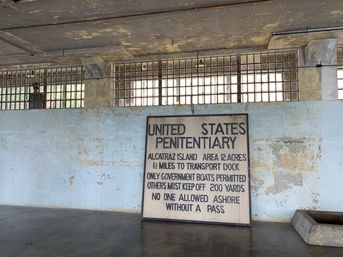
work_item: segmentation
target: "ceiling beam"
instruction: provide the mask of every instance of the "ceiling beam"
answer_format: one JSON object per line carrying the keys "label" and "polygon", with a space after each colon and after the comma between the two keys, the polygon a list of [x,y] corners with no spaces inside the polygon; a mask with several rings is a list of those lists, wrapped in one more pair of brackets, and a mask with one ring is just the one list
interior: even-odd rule
{"label": "ceiling beam", "polygon": [[250,4],[265,2],[272,2],[276,0],[237,0],[232,2],[226,3],[206,5],[195,6],[185,7],[174,9],[165,10],[151,11],[141,12],[137,12],[130,14],[120,15],[108,17],[93,18],[89,19],[71,21],[61,22],[54,22],[38,24],[27,25],[11,27],[4,27],[0,28],[0,30],[7,31],[15,30],[20,29],[26,29],[46,27],[62,25],[89,23],[103,21],[127,18],[146,16],[165,14],[176,13],[188,11],[193,11],[207,9],[211,9],[232,6]]}
{"label": "ceiling beam", "polygon": [[35,55],[39,53],[43,53],[43,50],[37,46],[23,39],[8,32],[2,31],[0,31],[0,40],[1,40],[15,47],[23,50],[29,54],[31,55]]}

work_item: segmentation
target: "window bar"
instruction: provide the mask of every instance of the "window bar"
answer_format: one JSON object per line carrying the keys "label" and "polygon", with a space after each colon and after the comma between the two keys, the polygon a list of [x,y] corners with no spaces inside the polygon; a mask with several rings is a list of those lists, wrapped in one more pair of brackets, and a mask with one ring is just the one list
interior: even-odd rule
{"label": "window bar", "polygon": [[51,75],[53,76],[50,78],[51,88],[51,93],[52,91],[54,96],[53,103],[54,103],[53,107],[56,108],[57,108],[57,104],[58,100],[57,95],[57,84],[56,82],[54,87],[53,78],[57,76],[57,69],[53,69],[53,73]]}
{"label": "window bar", "polygon": [[120,83],[122,83],[122,80],[118,78],[120,78],[120,66],[118,65],[113,65],[114,75],[114,79],[115,79],[113,87],[114,91],[114,104],[117,108],[119,105],[119,99]]}
{"label": "window bar", "polygon": [[241,58],[240,60],[241,56],[239,54],[237,57],[237,102],[240,103],[241,103],[242,92],[241,91],[241,78],[242,74],[241,69]]}
{"label": "window bar", "polygon": [[9,88],[10,83],[9,82],[9,72],[6,72],[6,110],[10,110],[11,102],[11,92]]}
{"label": "window bar", "polygon": [[[199,59],[198,57],[198,53],[197,51],[196,67],[196,81],[197,87],[202,87],[202,91],[201,95],[202,99],[202,103],[204,103],[204,87],[203,85],[199,85],[199,67],[198,63]],[[191,70],[192,72],[192,78],[193,76],[193,62],[192,64]],[[198,89],[198,93],[199,95],[199,91]],[[193,82],[193,79],[192,80]],[[193,85],[192,86],[193,88]]]}
{"label": "window bar", "polygon": [[[215,92],[218,92],[219,74],[219,57],[213,58],[216,60],[216,64],[214,65],[212,63],[213,57],[209,58],[210,66],[207,72],[206,71],[205,79],[208,77],[209,78],[210,88],[210,102],[211,104],[218,103],[218,95],[215,94]],[[212,73],[213,65],[214,67],[215,65],[216,70],[212,76]],[[204,69],[206,70],[206,59],[204,59]],[[213,80],[214,78],[214,82]]]}
{"label": "window bar", "polygon": [[[277,96],[277,91],[278,77],[277,79],[278,71],[278,66],[277,68],[278,63],[277,61],[278,55],[277,53],[273,53],[275,54],[274,73],[275,71],[274,78],[275,78],[274,83],[274,91],[273,93],[274,97],[274,101],[276,102],[278,101]],[[282,81],[282,76],[281,79]]]}
{"label": "window bar", "polygon": [[[170,71],[171,73],[173,88],[173,105],[177,104],[176,103],[177,95],[178,92],[177,91],[177,84],[175,80],[175,60],[173,60],[172,63],[172,67]],[[169,68],[169,65],[166,67]],[[168,73],[169,75],[169,72]]]}
{"label": "window bar", "polygon": [[[126,66],[125,64],[122,66],[123,70],[122,75],[124,79],[123,84],[124,82],[124,89],[126,86],[127,81],[126,76]],[[123,90],[123,96],[122,100],[123,104],[122,102],[121,106],[127,106],[126,103],[127,99],[126,98],[127,91],[125,90]],[[129,89],[128,93],[131,94],[131,85],[129,80],[129,86],[128,91]]]}
{"label": "window bar", "polygon": [[267,100],[268,98],[267,102],[270,102],[270,77],[271,79],[270,74],[270,69],[271,71],[270,65],[271,67],[270,60],[270,55],[268,51],[267,56],[267,65],[268,69],[267,74],[268,78],[267,85],[268,83],[267,91],[268,95],[267,93]]}
{"label": "window bar", "polygon": [[[285,56],[282,52],[281,56],[281,60],[282,66],[281,65],[282,82],[282,88],[281,86],[282,93],[281,91],[282,95],[282,100],[287,100],[287,93],[285,89],[285,85],[287,85],[289,80],[286,75],[285,68],[286,64],[288,67],[288,63],[289,62],[285,61]],[[287,90],[287,87],[286,88]]]}
{"label": "window bar", "polygon": [[9,76],[8,74],[9,72],[4,73],[6,74],[6,110],[9,110],[10,108],[10,102],[11,102],[10,98],[10,94],[8,86]]}
{"label": "window bar", "polygon": [[11,91],[12,105],[12,109],[15,110],[16,108],[16,81],[15,74],[16,73],[12,72],[11,85]]}
{"label": "window bar", "polygon": [[16,74],[17,80],[17,84],[18,82],[17,86],[19,90],[18,91],[18,109],[21,110],[22,108],[22,79],[20,73],[18,74]]}
{"label": "window bar", "polygon": [[67,68],[66,71],[66,88],[67,86],[66,95],[67,99],[66,104],[67,102],[67,108],[70,108],[74,106],[75,97],[74,94],[74,86],[71,82],[71,72],[74,71],[70,68]]}
{"label": "window bar", "polygon": [[[276,57],[275,62],[275,80],[274,95],[275,101],[278,102],[279,100],[278,96],[279,96],[278,84],[281,83],[283,86],[284,82],[284,79],[282,73],[282,68],[283,64],[281,60],[279,65],[278,59],[278,56],[282,55],[282,53],[280,54],[275,53]],[[282,74],[281,75],[280,79],[278,79],[278,74]],[[281,70],[279,66],[280,64],[281,66]]]}
{"label": "window bar", "polygon": [[11,80],[12,72],[10,71],[6,74],[8,74],[7,77],[7,82],[8,98],[9,99],[8,108],[6,109],[11,110],[12,108],[12,95]]}
{"label": "window bar", "polygon": [[47,94],[47,69],[45,69],[47,68],[43,69],[43,86],[44,98],[43,98],[45,101],[45,105],[44,105],[46,109]]}
{"label": "window bar", "polygon": [[4,95],[3,100],[4,98],[4,105],[3,103],[4,109],[5,111],[7,107],[7,94],[8,96],[7,89],[7,75],[5,71],[3,74],[3,89]]}
{"label": "window bar", "polygon": [[71,86],[72,92],[72,96],[73,100],[72,101],[71,108],[73,108],[77,107],[78,103],[78,101],[77,99],[79,98],[77,93],[78,87],[77,89],[77,84],[75,80],[75,77],[77,73],[77,70],[73,68],[71,68],[70,80],[69,82]]}
{"label": "window bar", "polygon": [[181,74],[181,61],[179,60],[177,60],[178,66],[178,74],[177,78],[176,78],[178,82],[177,85],[178,89],[177,94],[178,92],[177,97],[178,97],[177,100],[178,104],[181,104],[181,78],[183,78],[183,76]]}
{"label": "window bar", "polygon": [[[237,70],[234,65],[235,63],[237,66],[237,58],[234,56],[230,56],[230,67],[229,86],[230,99],[230,103],[233,103],[234,99],[233,94],[234,89],[233,91],[234,86],[233,84],[234,80],[233,80],[231,75],[232,75],[233,73],[237,80],[237,78]],[[235,88],[237,89],[237,81],[236,82]]]}
{"label": "window bar", "polygon": [[4,89],[3,84],[4,86],[3,79],[3,75],[4,74],[0,73],[0,110],[4,109],[3,108],[3,104],[2,106],[3,102],[3,94],[4,96],[3,87]]}

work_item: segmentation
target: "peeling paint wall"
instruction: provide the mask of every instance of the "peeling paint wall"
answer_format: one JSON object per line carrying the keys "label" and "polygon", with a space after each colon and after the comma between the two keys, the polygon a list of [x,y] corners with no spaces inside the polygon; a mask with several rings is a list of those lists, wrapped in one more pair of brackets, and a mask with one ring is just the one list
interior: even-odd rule
{"label": "peeling paint wall", "polygon": [[[0,111],[0,204],[74,208],[140,212],[142,192],[144,157],[146,115],[157,115],[192,114],[190,107],[155,107],[151,108],[128,108],[84,110],[58,110]],[[215,114],[249,112],[250,125],[251,182],[252,190],[252,215],[254,220],[283,221],[289,220],[296,209],[305,208],[343,211],[343,129],[343,113],[338,111],[343,109],[343,102],[339,101],[321,102],[308,102],[195,106],[194,110],[195,114]]]}

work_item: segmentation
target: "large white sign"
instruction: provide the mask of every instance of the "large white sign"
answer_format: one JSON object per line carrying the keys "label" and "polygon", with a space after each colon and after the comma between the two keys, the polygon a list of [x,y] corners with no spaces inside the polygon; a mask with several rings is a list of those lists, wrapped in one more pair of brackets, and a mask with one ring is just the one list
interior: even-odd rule
{"label": "large white sign", "polygon": [[242,224],[246,225],[250,224],[250,194],[249,171],[248,122],[248,114],[235,114],[231,115],[187,116],[148,117],[147,124],[146,147],[143,201],[143,219],[159,219],[202,222],[214,222],[219,223]]}

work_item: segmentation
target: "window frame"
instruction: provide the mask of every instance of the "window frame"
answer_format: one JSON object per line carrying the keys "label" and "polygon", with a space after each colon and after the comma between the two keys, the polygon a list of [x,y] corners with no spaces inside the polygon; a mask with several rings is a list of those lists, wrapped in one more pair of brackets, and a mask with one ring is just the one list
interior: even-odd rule
{"label": "window frame", "polygon": [[[85,82],[85,74],[83,66],[60,66],[58,67],[43,67],[39,68],[35,67],[22,69],[6,69],[0,70],[0,110],[18,110],[41,109],[84,108]],[[32,104],[30,101],[36,97],[42,101],[40,104]],[[37,90],[34,89],[36,86]]]}
{"label": "window frame", "polygon": [[[276,51],[258,52],[243,54],[235,54],[219,56],[214,56],[196,57],[168,59],[135,61],[119,63],[112,63],[112,71],[113,105],[121,107],[135,107],[177,105],[202,104],[217,104],[253,102],[274,102],[299,101],[298,72],[298,50],[284,50],[282,51]],[[224,83],[225,85],[218,84],[218,82],[210,85],[218,88],[216,93],[203,94],[208,97],[207,100],[193,100],[194,96],[200,95],[177,94],[169,92],[171,94],[162,94],[165,90],[164,84],[169,80],[173,81],[173,85],[178,81],[189,78],[184,74],[181,77],[181,71],[177,76],[174,72],[170,72],[165,67],[165,63],[172,63],[173,70],[176,66],[180,70],[181,63],[175,66],[174,65],[181,61],[194,63],[199,66],[196,68],[198,72],[200,64],[204,66],[216,58],[222,58],[235,59],[238,63],[229,63],[230,72],[232,67],[236,67],[234,71],[237,77],[237,93],[236,100],[231,98],[236,93],[231,91],[227,93],[226,89],[219,91],[219,86],[232,87],[233,83]],[[253,92],[244,92],[244,84],[248,88],[251,83],[243,81],[245,75],[248,79],[251,73],[255,76],[254,81],[256,80],[256,75],[268,74],[268,89],[266,93],[263,89],[261,84],[261,98],[259,101],[255,100],[258,92],[255,87],[257,82],[254,82],[254,88]],[[152,84],[152,80],[158,83],[158,94],[144,96],[149,99],[144,102],[144,97],[135,95],[135,89],[133,85],[138,81],[143,81],[145,80]],[[288,80],[281,78],[281,81],[274,81],[275,84],[282,82],[282,100],[278,95],[278,91],[275,85],[275,101],[269,98],[273,91],[269,86],[273,83],[270,78],[271,71],[275,71],[275,77],[281,72],[289,73],[292,78]],[[174,100],[166,103],[164,99],[172,97],[177,98],[188,96],[192,99],[190,101],[185,100],[181,103]],[[189,79],[201,78],[206,79],[205,73],[193,72]],[[146,78],[137,79],[133,78],[143,72],[138,69],[143,66],[147,72]],[[255,56],[259,57],[263,56],[269,61],[261,62],[255,62]],[[230,101],[225,100],[219,102],[220,91],[223,93],[223,99],[230,97]],[[294,60],[283,60],[287,54],[293,55]],[[254,57],[252,62],[243,61],[246,56]],[[198,82],[198,89],[193,91],[199,92],[199,87],[208,87],[207,83],[201,86]],[[249,94],[254,94],[254,101],[249,101]],[[268,100],[262,98],[263,92],[268,94]],[[284,84],[290,84],[286,91]],[[213,96],[217,97],[217,100],[210,100]],[[210,72],[210,81],[214,77]],[[175,86],[170,86],[173,90],[178,88]],[[274,55],[274,62],[270,61]],[[281,62],[277,61],[281,55]],[[227,74],[221,79],[224,81]],[[283,63],[288,67],[282,67]],[[190,83],[192,88],[194,83]],[[132,75],[133,79],[128,77]],[[210,68],[214,67],[210,64]],[[230,73],[230,81],[232,76]],[[288,66],[291,62],[290,68]],[[181,85],[179,87],[183,90]],[[148,74],[149,70],[151,74]],[[286,93],[288,93],[288,99]]]}
{"label": "window frame", "polygon": [[337,96],[338,100],[343,100],[343,46],[337,46]]}

